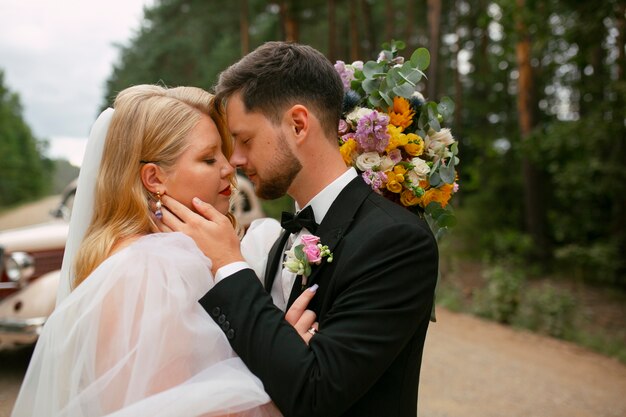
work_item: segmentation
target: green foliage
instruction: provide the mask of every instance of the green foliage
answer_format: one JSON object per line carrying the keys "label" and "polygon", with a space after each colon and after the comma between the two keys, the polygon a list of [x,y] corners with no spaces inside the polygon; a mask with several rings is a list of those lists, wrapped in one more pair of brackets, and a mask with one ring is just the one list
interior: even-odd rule
{"label": "green foliage", "polygon": [[8,207],[43,195],[48,191],[50,174],[53,168],[51,162],[42,156],[46,144],[36,139],[23,119],[19,96],[15,93],[11,92],[4,83],[4,74],[0,69],[0,207]]}
{"label": "green foliage", "polygon": [[557,289],[553,286],[549,285],[541,285],[543,286],[528,289],[524,291],[524,295],[517,315],[513,321],[515,325],[517,325],[555,337],[564,338],[573,334],[575,327],[574,316],[576,303],[574,296],[567,291]]}
{"label": "green foliage", "polygon": [[521,299],[523,286],[525,281],[525,277],[521,270],[507,266],[503,264],[498,264],[487,269],[482,273],[486,283],[485,288],[478,290],[474,299],[474,311],[480,315],[497,321],[503,323],[511,323],[517,312]]}
{"label": "green foliage", "polygon": [[280,220],[282,211],[290,212],[294,212],[294,202],[292,198],[286,195],[280,198],[273,200],[261,200],[261,204],[264,212],[266,216]]}

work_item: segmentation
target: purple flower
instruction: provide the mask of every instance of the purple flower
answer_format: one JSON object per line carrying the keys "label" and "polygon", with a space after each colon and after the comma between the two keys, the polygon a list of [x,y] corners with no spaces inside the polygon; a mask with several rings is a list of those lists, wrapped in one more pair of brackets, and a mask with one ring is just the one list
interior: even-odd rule
{"label": "purple flower", "polygon": [[334,66],[336,70],[339,74],[344,86],[344,90],[350,89],[350,84],[354,77],[354,69],[350,67],[345,65],[344,61],[336,61]]}
{"label": "purple flower", "polygon": [[387,127],[389,122],[389,118],[386,114],[375,111],[359,119],[356,130],[355,135],[357,142],[363,151],[368,152],[377,152],[382,153],[388,145],[389,139],[389,135],[387,132]]}
{"label": "purple flower", "polygon": [[362,173],[362,177],[366,183],[366,184],[370,185],[373,190],[379,193],[384,184],[387,180],[387,176],[381,171],[374,171],[371,169],[369,169]]}
{"label": "purple flower", "polygon": [[349,127],[348,123],[343,119],[340,119],[339,122],[338,127],[338,131],[339,135],[343,135],[347,133],[348,133],[350,125]]}
{"label": "purple flower", "polygon": [[388,152],[389,159],[390,158],[394,164],[396,164],[402,160],[402,155],[400,150],[399,149],[395,149]]}

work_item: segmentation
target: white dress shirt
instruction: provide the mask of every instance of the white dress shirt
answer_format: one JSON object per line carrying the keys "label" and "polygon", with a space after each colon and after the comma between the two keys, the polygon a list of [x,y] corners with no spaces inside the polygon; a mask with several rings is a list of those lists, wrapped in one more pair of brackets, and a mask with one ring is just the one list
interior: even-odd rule
{"label": "white dress shirt", "polygon": [[[312,207],[314,214],[316,223],[320,224],[324,218],[334,201],[340,193],[358,174],[354,168],[350,168],[316,195],[307,205]],[[275,279],[270,292],[275,304],[284,311],[286,307],[296,276],[296,274],[284,268],[278,268],[277,275]],[[222,267],[216,272],[215,279],[216,283],[228,277],[245,268],[250,268],[247,262],[235,262]],[[302,229],[298,234],[290,236],[284,249],[287,250],[300,243],[302,234],[311,234],[307,229]],[[296,211],[299,212],[300,208],[296,205]]]}

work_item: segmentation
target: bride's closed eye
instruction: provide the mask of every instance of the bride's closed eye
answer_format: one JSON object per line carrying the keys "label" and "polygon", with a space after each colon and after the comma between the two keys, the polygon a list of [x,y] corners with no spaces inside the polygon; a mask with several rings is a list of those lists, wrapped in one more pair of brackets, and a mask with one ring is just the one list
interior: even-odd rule
{"label": "bride's closed eye", "polygon": [[204,159],[204,162],[209,165],[212,165],[216,163],[218,161],[214,158],[207,158],[209,159]]}

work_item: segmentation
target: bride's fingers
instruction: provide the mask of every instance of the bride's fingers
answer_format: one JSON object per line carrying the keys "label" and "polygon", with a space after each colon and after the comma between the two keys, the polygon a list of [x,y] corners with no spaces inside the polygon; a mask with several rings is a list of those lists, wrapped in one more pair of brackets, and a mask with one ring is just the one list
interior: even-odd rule
{"label": "bride's fingers", "polygon": [[310,341],[313,337],[319,330],[319,324],[318,322],[314,322],[307,330],[305,333],[301,334],[301,336],[307,345],[308,345]]}
{"label": "bride's fingers", "polygon": [[185,228],[185,222],[182,221],[167,208],[164,205],[161,210],[162,215],[161,219],[157,223],[161,231],[167,231],[171,232],[173,231],[184,232]]}
{"label": "bride's fingers", "polygon": [[294,302],[287,312],[285,316],[286,321],[293,326],[296,324],[308,306],[308,305],[314,296],[319,285],[315,284],[302,293]]}
{"label": "bride's fingers", "polygon": [[196,197],[192,199],[192,203],[199,214],[205,218],[216,223],[218,223],[224,219],[227,221],[229,220],[221,213],[210,204],[203,201]]}
{"label": "bride's fingers", "polygon": [[304,337],[304,336],[311,327],[317,318],[316,313],[311,310],[305,310],[302,314],[300,318],[296,323],[294,327],[299,334]]}
{"label": "bride's fingers", "polygon": [[[168,195],[163,195],[162,200],[163,206],[173,214],[181,223],[186,224],[190,224],[199,217],[199,216],[184,205]],[[173,226],[164,221],[169,227]],[[165,220],[165,213],[164,216]]]}

